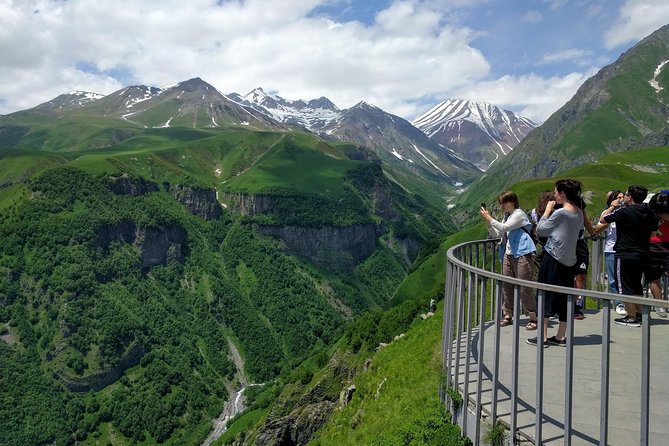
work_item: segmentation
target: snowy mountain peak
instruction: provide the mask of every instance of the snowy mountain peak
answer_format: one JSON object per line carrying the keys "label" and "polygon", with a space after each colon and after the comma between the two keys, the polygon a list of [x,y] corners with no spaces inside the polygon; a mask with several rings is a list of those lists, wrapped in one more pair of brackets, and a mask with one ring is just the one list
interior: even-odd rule
{"label": "snowy mountain peak", "polygon": [[268,97],[268,96],[264,91],[262,88],[258,87],[253,90],[245,95],[243,98],[248,101],[254,103],[261,103],[264,99]]}
{"label": "snowy mountain peak", "polygon": [[82,91],[73,91],[60,95],[53,99],[38,106],[40,108],[59,109],[76,108],[104,97],[104,95],[92,92]]}
{"label": "snowy mountain peak", "polygon": [[351,108],[371,109],[379,109],[376,106],[363,100],[359,102]]}
{"label": "snowy mountain peak", "polygon": [[490,103],[457,99],[450,99],[442,102],[416,118],[412,124],[421,130],[436,142],[453,150],[464,158],[473,162],[480,168],[485,170],[500,157],[505,156],[537,125],[530,120],[516,115],[510,111],[502,109]]}
{"label": "snowy mountain peak", "polygon": [[298,125],[303,127],[309,130],[316,131],[321,129],[340,115],[340,111],[329,99],[322,97],[308,101],[301,100],[288,100],[276,95],[266,93],[262,88],[258,87],[243,96],[236,93],[227,94],[227,97],[241,105],[250,106],[257,110],[267,114],[273,118],[283,123]]}

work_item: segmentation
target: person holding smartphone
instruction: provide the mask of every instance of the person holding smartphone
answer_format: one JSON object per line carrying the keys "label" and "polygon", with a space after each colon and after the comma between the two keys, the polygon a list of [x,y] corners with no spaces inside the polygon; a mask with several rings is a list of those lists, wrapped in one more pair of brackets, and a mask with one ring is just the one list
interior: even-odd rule
{"label": "person holding smartphone", "polygon": [[[534,273],[534,263],[533,256],[537,250],[530,233],[532,226],[525,212],[521,209],[517,195],[511,191],[506,191],[499,196],[498,200],[506,215],[501,222],[493,218],[482,203],[480,210],[481,217],[487,222],[490,235],[494,237],[500,237],[504,253],[502,257],[502,273],[507,276],[525,280],[532,280]],[[520,294],[521,302],[530,319],[526,326],[527,330],[537,330],[536,305],[533,289],[526,287],[520,287]],[[503,301],[503,319],[500,324],[504,326],[512,324],[514,319],[513,308],[514,285],[505,282],[502,287]]]}
{"label": "person holding smartphone", "polygon": [[[546,243],[538,277],[538,282],[566,287],[573,287],[576,273],[575,266],[577,262],[576,248],[579,232],[583,226],[583,215],[581,210],[576,204],[580,198],[580,183],[570,179],[563,179],[556,182],[554,192],[555,200],[548,201],[543,217],[537,225],[536,232],[539,237],[547,237]],[[566,346],[567,296],[562,293],[544,291],[543,348],[551,345]],[[555,336],[548,337],[548,329],[549,317],[557,313],[559,320],[558,330]],[[539,337],[526,339],[529,345],[538,345]]]}

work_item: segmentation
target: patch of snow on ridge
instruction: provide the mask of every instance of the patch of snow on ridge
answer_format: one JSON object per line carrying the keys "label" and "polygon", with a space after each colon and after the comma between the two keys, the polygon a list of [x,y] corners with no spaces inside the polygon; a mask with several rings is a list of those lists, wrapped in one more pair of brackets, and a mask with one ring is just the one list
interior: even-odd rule
{"label": "patch of snow on ridge", "polygon": [[397,152],[395,148],[394,147],[392,152],[391,152],[394,156],[400,160],[404,160],[404,158]]}
{"label": "patch of snow on ridge", "polygon": [[661,63],[657,67],[654,72],[654,75],[652,79],[648,81],[651,86],[655,89],[656,93],[658,93],[664,88],[659,85],[657,78],[660,74],[663,67],[668,63],[669,63],[669,60],[666,60]]}
{"label": "patch of snow on ridge", "polygon": [[448,175],[441,169],[436,165],[428,158],[421,152],[415,144],[412,144],[413,147],[419,155],[421,155],[428,163],[441,172],[444,176],[448,177]]}

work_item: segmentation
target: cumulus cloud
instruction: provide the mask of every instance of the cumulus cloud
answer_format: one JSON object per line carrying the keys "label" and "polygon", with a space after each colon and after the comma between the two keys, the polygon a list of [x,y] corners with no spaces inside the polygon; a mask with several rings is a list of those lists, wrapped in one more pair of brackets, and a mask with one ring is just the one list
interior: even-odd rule
{"label": "cumulus cloud", "polygon": [[618,19],[611,29],[606,32],[604,37],[605,41],[605,46],[610,49],[630,42],[634,42],[648,35],[663,26],[669,23],[669,3],[665,0],[627,0],[620,9]]}
{"label": "cumulus cloud", "polygon": [[498,79],[478,83],[475,88],[461,91],[463,99],[486,101],[513,111],[520,115],[531,119],[537,123],[543,123],[552,114],[573,97],[578,88],[590,77],[597,72],[594,68],[582,73],[575,72],[562,76],[555,76],[546,78],[533,74],[517,76],[505,75]]}
{"label": "cumulus cloud", "polygon": [[582,66],[586,66],[592,63],[593,52],[591,50],[581,49],[569,49],[561,51],[547,54],[545,54],[539,64],[548,64],[559,63],[567,61],[570,61]]}
{"label": "cumulus cloud", "polygon": [[528,11],[523,15],[522,20],[527,23],[535,24],[541,22],[543,18],[543,16],[540,11],[532,10]]}
{"label": "cumulus cloud", "polygon": [[325,95],[344,108],[363,99],[396,111],[402,108],[402,98],[423,96],[475,81],[485,76],[490,68],[483,55],[469,44],[474,35],[467,28],[444,25],[444,9],[438,9],[435,2],[397,1],[378,13],[373,23],[367,25],[357,21],[337,22],[314,13],[317,7],[333,0],[287,0],[279,4],[271,0],[224,1],[198,0],[191,1],[159,0],[101,2],[89,0],[30,0],[17,4],[0,0],[0,51],[3,55],[0,65],[0,98],[4,99],[4,112],[30,107],[68,90],[83,89],[107,94],[129,83],[139,83],[160,86],[199,76],[223,92],[245,93],[258,86],[277,91],[285,97],[308,99]]}

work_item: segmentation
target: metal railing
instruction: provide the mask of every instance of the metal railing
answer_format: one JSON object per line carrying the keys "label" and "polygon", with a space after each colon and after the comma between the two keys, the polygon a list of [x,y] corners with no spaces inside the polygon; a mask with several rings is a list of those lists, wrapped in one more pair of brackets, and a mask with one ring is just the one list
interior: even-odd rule
{"label": "metal railing", "polygon": [[[568,288],[517,279],[500,274],[496,239],[479,240],[458,245],[448,250],[443,324],[442,355],[445,379],[439,395],[462,429],[463,436],[469,437],[476,446],[482,443],[482,415],[486,417],[491,425],[501,422],[510,433],[506,444],[516,444],[525,441],[543,444],[544,392],[544,356],[542,322],[544,318],[544,290],[567,294],[567,340],[564,365],[564,409],[562,426],[565,445],[572,445],[574,370],[574,310],[575,294],[595,300],[601,312],[601,349],[599,438],[592,444],[609,445],[610,362],[611,358],[611,311],[613,301],[636,304],[642,317],[640,354],[641,353],[639,444],[646,446],[649,442],[650,349],[651,332],[650,313],[652,306],[669,308],[669,302],[603,292],[595,288],[603,288],[603,246],[601,238],[593,238],[591,250],[591,289]],[[515,320],[521,313],[519,294],[521,286],[537,289],[537,300],[536,393],[533,434],[522,437],[518,424],[519,385],[519,325]],[[514,288],[514,317],[511,354],[500,358],[500,327],[502,307],[502,283],[511,283]],[[510,366],[502,361],[511,361],[510,411],[502,417],[497,414],[500,396],[500,365]],[[485,379],[491,387],[489,410],[483,415],[482,390]],[[453,390],[461,394],[464,405],[456,414]],[[484,364],[484,355],[486,348],[492,348],[492,360]],[[484,340],[491,331],[493,338],[491,347]],[[483,377],[484,367],[489,372]]]}

